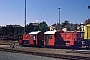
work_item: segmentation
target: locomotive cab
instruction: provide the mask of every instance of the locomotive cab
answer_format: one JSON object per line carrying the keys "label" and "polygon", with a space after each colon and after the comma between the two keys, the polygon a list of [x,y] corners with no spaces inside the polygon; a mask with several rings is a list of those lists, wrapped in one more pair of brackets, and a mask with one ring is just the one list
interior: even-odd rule
{"label": "locomotive cab", "polygon": [[30,43],[35,46],[41,47],[44,46],[44,33],[40,31],[35,31],[37,32],[31,32],[29,33],[30,35],[30,39],[31,37]]}
{"label": "locomotive cab", "polygon": [[56,31],[46,31],[44,34],[44,46],[49,47],[54,47],[55,45],[54,41],[55,43],[55,36],[54,38],[55,34]]}
{"label": "locomotive cab", "polygon": [[24,33],[22,37],[23,38],[19,40],[19,44],[24,46],[25,45],[30,45],[29,39],[30,41],[30,35],[25,33]]}

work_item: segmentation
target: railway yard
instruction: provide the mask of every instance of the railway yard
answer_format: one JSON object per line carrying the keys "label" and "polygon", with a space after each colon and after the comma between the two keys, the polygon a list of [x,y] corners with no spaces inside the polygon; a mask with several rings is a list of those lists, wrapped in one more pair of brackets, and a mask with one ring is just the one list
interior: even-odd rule
{"label": "railway yard", "polygon": [[[54,58],[65,59],[72,59],[76,60],[81,59],[86,60],[84,59],[89,60],[90,58],[90,50],[81,50],[67,49],[60,49],[48,48],[44,48],[30,47],[24,47],[20,46],[18,42],[16,41],[15,41],[11,42],[7,44],[5,42],[2,44],[0,44],[0,51],[10,52],[15,53],[29,54],[30,55],[42,56]],[[14,48],[12,47],[12,43],[14,42],[15,44]]]}
{"label": "railway yard", "polygon": [[[60,0],[54,1],[55,0],[51,1],[46,0],[44,1],[40,1],[34,0],[36,1],[31,0],[27,2],[27,0],[20,1],[3,1],[1,0],[1,5],[0,7],[4,9],[1,9],[0,12],[1,10],[1,15],[0,20],[1,18],[0,33],[0,60],[90,60],[90,14],[89,9],[90,11],[90,5],[88,5],[90,1],[89,0],[87,1],[64,1]],[[56,12],[56,7],[58,10],[58,12]],[[23,23],[22,19],[23,20],[24,20],[24,25]],[[89,10],[86,9],[87,6]],[[29,9],[27,13],[27,8]],[[22,9],[23,7],[24,9],[24,10]],[[58,15],[58,20],[57,18]],[[24,1],[24,3],[22,2]],[[24,6],[22,5],[24,4]],[[23,18],[24,16],[24,19]],[[27,18],[28,17],[30,18]]]}

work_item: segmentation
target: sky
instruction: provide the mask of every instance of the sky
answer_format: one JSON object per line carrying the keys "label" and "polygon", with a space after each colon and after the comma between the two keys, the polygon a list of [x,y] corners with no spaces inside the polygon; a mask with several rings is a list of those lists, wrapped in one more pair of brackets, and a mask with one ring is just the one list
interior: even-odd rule
{"label": "sky", "polygon": [[[26,23],[28,24],[32,22],[35,22],[37,20],[40,22],[45,21],[49,26],[55,23],[59,22],[59,12],[58,8],[60,8],[60,23],[65,22],[63,21],[67,20],[71,23],[79,23],[77,24],[83,23],[86,19],[90,19],[90,9],[88,9],[88,6],[90,6],[90,0],[26,0]],[[24,13],[24,9],[25,11],[24,6],[25,8],[24,4],[24,0],[0,0],[0,26],[4,26],[9,24],[13,24],[13,25],[17,24],[18,26],[18,24],[22,26],[24,26],[24,21],[25,20],[24,16],[25,18]]]}

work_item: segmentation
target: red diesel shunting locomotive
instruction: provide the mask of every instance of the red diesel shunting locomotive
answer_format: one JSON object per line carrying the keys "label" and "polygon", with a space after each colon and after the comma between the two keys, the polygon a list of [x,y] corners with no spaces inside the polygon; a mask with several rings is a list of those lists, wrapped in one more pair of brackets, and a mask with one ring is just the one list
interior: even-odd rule
{"label": "red diesel shunting locomotive", "polygon": [[23,34],[23,38],[24,39],[20,40],[20,44],[23,45],[36,46],[43,46],[44,44],[44,33],[39,31],[34,31],[36,32],[31,32],[28,34],[24,33],[26,34]]}

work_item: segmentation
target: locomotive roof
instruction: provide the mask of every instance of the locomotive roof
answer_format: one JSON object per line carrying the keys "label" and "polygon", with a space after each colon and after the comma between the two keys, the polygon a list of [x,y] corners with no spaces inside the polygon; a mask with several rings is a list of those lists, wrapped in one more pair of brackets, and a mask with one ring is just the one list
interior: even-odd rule
{"label": "locomotive roof", "polygon": [[37,34],[42,31],[34,31],[36,32],[31,32],[28,34]]}
{"label": "locomotive roof", "polygon": [[47,31],[43,34],[55,34],[56,31]]}

